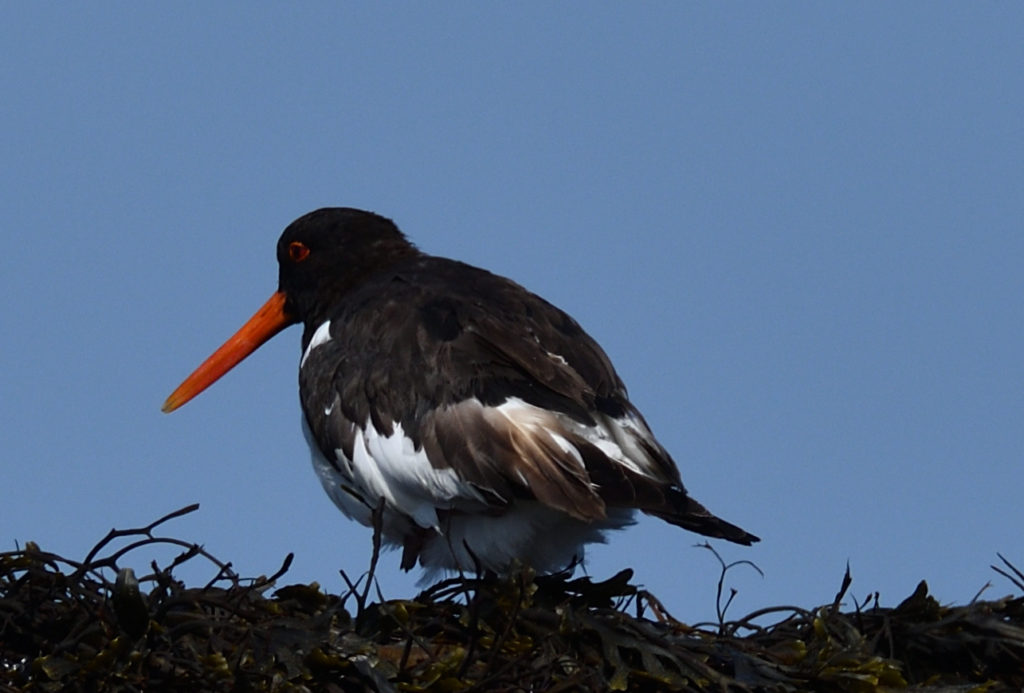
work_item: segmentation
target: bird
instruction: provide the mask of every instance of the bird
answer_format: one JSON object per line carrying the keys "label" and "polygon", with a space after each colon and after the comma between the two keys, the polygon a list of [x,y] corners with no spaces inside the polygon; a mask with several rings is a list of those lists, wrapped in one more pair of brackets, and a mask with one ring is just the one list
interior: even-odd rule
{"label": "bird", "polygon": [[606,532],[633,524],[639,511],[692,532],[749,546],[760,538],[718,517],[689,495],[670,453],[658,442],[603,349],[570,315],[509,279],[465,263],[421,252],[389,218],[348,206],[313,210],[288,225],[277,243],[278,289],[252,317],[168,396],[162,410],[170,413],[197,395],[272,337],[291,325],[302,324],[299,388],[303,429],[317,476],[330,499],[347,517],[376,530],[385,546],[401,549],[400,568],[407,571],[419,565],[427,576],[455,571],[506,574],[525,565],[540,573],[558,572],[583,561],[586,544],[607,541]]}

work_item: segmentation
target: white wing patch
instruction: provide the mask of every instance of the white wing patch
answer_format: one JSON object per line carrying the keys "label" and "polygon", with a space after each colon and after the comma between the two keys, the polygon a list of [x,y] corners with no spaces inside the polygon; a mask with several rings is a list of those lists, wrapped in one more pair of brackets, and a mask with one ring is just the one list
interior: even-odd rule
{"label": "white wing patch", "polygon": [[657,477],[656,465],[638,441],[643,439],[657,449],[658,445],[653,435],[641,419],[629,412],[620,419],[593,413],[597,423],[593,426],[582,424],[568,416],[532,405],[519,398],[512,397],[494,408],[514,425],[532,436],[546,435],[559,447],[573,456],[582,466],[583,462],[579,450],[562,434],[573,433],[591,443],[612,460],[621,464],[634,473],[652,477]]}
{"label": "white wing patch", "polygon": [[318,327],[313,334],[310,341],[303,354],[300,361],[300,369],[303,367],[308,357],[315,348],[331,340],[330,329],[331,320],[327,320]]}
{"label": "white wing patch", "polygon": [[656,449],[660,447],[652,433],[642,420],[629,413],[619,419],[607,416],[595,415],[597,426],[586,426],[573,422],[579,435],[602,451],[606,456],[628,468],[632,472],[651,477],[657,477],[657,466],[643,447],[639,444],[639,440],[645,440]]}
{"label": "white wing patch", "polygon": [[532,405],[517,397],[511,397],[492,409],[502,415],[514,426],[530,437],[536,437],[543,436],[547,437],[561,449],[573,456],[578,464],[583,467],[582,457],[577,448],[563,436],[562,422],[560,416],[549,410]]}

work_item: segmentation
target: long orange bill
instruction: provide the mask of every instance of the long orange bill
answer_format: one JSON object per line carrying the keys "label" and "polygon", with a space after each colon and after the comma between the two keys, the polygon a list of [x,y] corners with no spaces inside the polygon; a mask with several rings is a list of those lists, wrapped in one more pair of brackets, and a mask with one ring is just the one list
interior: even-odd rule
{"label": "long orange bill", "polygon": [[163,412],[171,412],[183,405],[199,394],[272,337],[285,328],[297,321],[285,311],[285,294],[279,291],[274,293],[270,298],[246,323],[191,374],[181,384],[167,399],[161,408]]}

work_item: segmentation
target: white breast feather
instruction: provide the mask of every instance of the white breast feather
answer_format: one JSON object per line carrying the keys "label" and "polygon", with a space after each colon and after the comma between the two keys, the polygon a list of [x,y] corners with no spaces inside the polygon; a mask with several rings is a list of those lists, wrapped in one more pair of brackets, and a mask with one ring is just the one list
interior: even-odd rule
{"label": "white breast feather", "polygon": [[331,340],[330,329],[331,320],[327,320],[318,327],[314,332],[308,345],[303,353],[300,362],[300,369],[303,367],[308,357],[315,348]]}
{"label": "white breast feather", "polygon": [[462,480],[453,468],[434,468],[423,449],[416,450],[412,439],[405,435],[400,423],[394,422],[391,436],[384,436],[368,420],[364,431],[357,431],[353,454],[353,467],[358,482],[365,487],[370,497],[383,498],[394,507],[411,516],[419,526],[439,529],[436,509],[450,507],[457,501],[472,501],[482,503],[484,499],[472,485]]}
{"label": "white breast feather", "polygon": [[326,493],[338,508],[348,517],[366,526],[372,526],[372,515],[369,507],[343,488],[343,484],[355,486],[355,482],[351,475],[351,463],[343,459],[338,460],[342,468],[341,472],[327,460],[321,452],[308,425],[305,414],[301,418],[303,433],[309,446],[314,469]]}

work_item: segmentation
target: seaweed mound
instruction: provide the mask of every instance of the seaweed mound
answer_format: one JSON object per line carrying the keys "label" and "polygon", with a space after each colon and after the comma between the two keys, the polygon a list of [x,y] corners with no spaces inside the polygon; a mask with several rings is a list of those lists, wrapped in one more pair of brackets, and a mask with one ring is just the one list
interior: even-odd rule
{"label": "seaweed mound", "polygon": [[[341,595],[326,594],[316,584],[275,587],[291,558],[271,577],[244,580],[198,545],[153,533],[161,523],[196,509],[192,505],[139,529],[111,531],[80,563],[44,551],[33,544],[0,555],[0,689],[14,691],[692,691],[876,691],[903,688],[926,691],[1018,691],[1024,689],[1024,596],[943,607],[929,594],[925,583],[896,608],[862,605],[844,614],[839,608],[850,581],[848,572],[833,604],[812,608],[765,608],[742,619],[690,627],[672,618],[652,595],[632,584],[629,569],[601,582],[562,575],[538,577],[525,570],[510,578],[447,579],[409,600],[369,599],[372,571]],[[137,579],[132,570],[118,564],[135,550],[156,543],[179,545],[183,552],[169,564]],[[188,588],[173,576],[174,568],[201,556],[219,569],[209,585]],[[1006,561],[998,571],[1024,591],[1024,576]]]}

